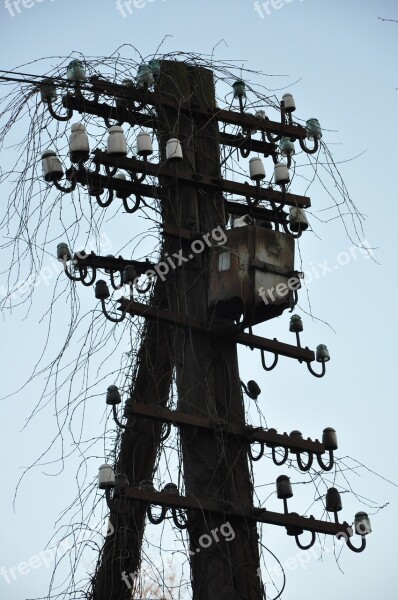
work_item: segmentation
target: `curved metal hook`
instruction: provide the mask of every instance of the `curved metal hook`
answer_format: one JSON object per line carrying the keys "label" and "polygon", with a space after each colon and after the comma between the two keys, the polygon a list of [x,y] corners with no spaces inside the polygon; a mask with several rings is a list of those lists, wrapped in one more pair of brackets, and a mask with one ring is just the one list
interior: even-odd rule
{"label": "curved metal hook", "polygon": [[180,522],[178,516],[178,511],[182,514],[182,510],[175,507],[171,507],[173,508],[171,509],[173,521],[177,528],[181,529],[182,530],[186,529],[189,525],[189,518],[184,515]]}
{"label": "curved metal hook", "polygon": [[163,434],[163,430],[164,426],[163,425],[162,430],[161,437],[160,438],[161,442],[165,441],[169,436],[171,432],[171,423],[169,422],[165,424],[165,431]]}
{"label": "curved metal hook", "polygon": [[133,428],[135,424],[133,423],[132,423],[128,425],[124,425],[119,419],[117,413],[116,405],[112,405],[112,407],[113,417],[115,422],[118,426],[120,428],[125,430],[128,429]]}
{"label": "curved metal hook", "polygon": [[124,198],[122,199],[124,208],[125,209],[127,213],[132,213],[136,212],[139,209],[140,205],[141,200],[142,202],[142,197],[136,194],[135,197],[136,198],[134,206],[131,208],[129,207],[127,202],[127,198]]}
{"label": "curved metal hook", "polygon": [[274,353],[274,360],[271,366],[269,367],[267,367],[265,363],[264,352],[266,351],[262,350],[261,351],[261,359],[264,370],[269,371],[273,370],[276,366],[278,362],[279,356],[277,353]]}
{"label": "curved metal hook", "polygon": [[114,274],[116,271],[112,271],[112,270],[109,272],[111,284],[113,289],[118,290],[122,288],[124,284],[123,285],[122,275],[122,271],[118,271],[120,275],[120,281],[121,281],[120,285],[118,285],[115,283]]}
{"label": "curved metal hook", "polygon": [[264,454],[265,446],[264,442],[260,441],[258,442],[260,445],[260,451],[258,455],[256,456],[253,455],[251,445],[249,445],[248,450],[249,455],[251,460],[255,462],[260,460]]}
{"label": "curved metal hook", "polygon": [[47,99],[47,105],[51,116],[55,119],[59,121],[66,121],[70,120],[73,115],[73,109],[71,108],[67,108],[67,114],[63,116],[61,115],[57,115],[53,108],[51,99]]}
{"label": "curved metal hook", "polygon": [[335,463],[334,462],[334,458],[333,451],[329,449],[329,457],[330,457],[328,466],[325,464],[322,459],[320,454],[317,454],[317,459],[319,466],[325,471],[331,471]]}
{"label": "curved metal hook", "polygon": [[297,463],[300,469],[300,470],[304,472],[309,471],[312,466],[314,457],[312,452],[308,452],[308,460],[307,464],[303,464],[301,460],[301,452],[297,452],[296,459],[297,459]]}
{"label": "curved metal hook", "polygon": [[96,195],[96,200],[99,206],[103,208],[107,207],[112,203],[114,196],[114,191],[109,189],[108,192],[108,199],[104,202],[101,200],[99,195]]}
{"label": "curved metal hook", "polygon": [[309,149],[305,144],[304,140],[301,138],[299,138],[299,143],[302,150],[308,154],[314,154],[318,151],[319,147],[319,142],[318,138],[315,137],[314,140],[314,147],[313,149]]}
{"label": "curved metal hook", "polygon": [[307,362],[307,365],[308,369],[312,375],[318,378],[322,378],[325,375],[326,371],[326,365],[325,361],[322,361],[322,370],[320,374],[316,373],[312,368],[310,362]]}
{"label": "curved metal hook", "polygon": [[77,277],[73,275],[72,274],[68,269],[66,262],[66,260],[63,260],[64,270],[65,273],[70,280],[76,282],[82,282],[82,278],[86,277],[87,272],[87,268],[83,268],[79,269],[79,276]]}
{"label": "curved metal hook", "polygon": [[276,457],[276,447],[272,447],[272,458],[275,465],[279,466],[283,465],[286,461],[288,457],[288,448],[284,448],[284,454],[282,460],[278,461]]}
{"label": "curved metal hook", "polygon": [[260,180],[256,180],[256,193],[255,197],[253,201],[250,199],[250,196],[245,196],[246,201],[249,207],[254,207],[258,205],[261,200],[260,196],[261,186]]}
{"label": "curved metal hook", "polygon": [[149,290],[152,284],[152,281],[149,277],[149,280],[147,284],[144,288],[139,287],[137,283],[135,284],[135,288],[139,294],[146,294]]}
{"label": "curved metal hook", "polygon": [[275,135],[275,136],[267,131],[266,130],[265,134],[267,138],[270,143],[274,143],[278,142],[282,138],[282,134]]}
{"label": "curved metal hook", "polygon": [[362,537],[361,546],[358,548],[353,545],[349,537],[346,540],[347,545],[350,549],[351,550],[356,553],[359,553],[365,550],[366,546],[366,536],[364,535],[360,536]]}
{"label": "curved metal hook", "polygon": [[87,287],[92,286],[96,279],[96,269],[95,267],[91,267],[92,273],[91,277],[87,282],[86,279],[88,272],[88,268],[84,266],[79,265],[78,269],[81,276],[80,282],[85,286]]}
{"label": "curved metal hook", "polygon": [[282,225],[284,232],[293,238],[296,239],[300,238],[302,236],[303,230],[299,229],[301,230],[295,234],[288,228],[287,224],[283,221],[282,220]]}
{"label": "curved metal hook", "polygon": [[118,323],[122,322],[126,316],[126,310],[123,309],[121,314],[120,317],[112,317],[107,311],[104,299],[101,299],[101,304],[102,310],[107,319],[111,321],[111,322]]}
{"label": "curved metal hook", "polygon": [[150,503],[147,508],[147,515],[150,522],[155,525],[162,523],[165,517],[167,512],[167,507],[162,505],[161,509],[161,513],[160,513],[159,517],[154,517],[152,513],[152,506]]}
{"label": "curved metal hook", "polygon": [[250,393],[247,387],[243,381],[241,379],[240,381],[242,388],[243,386],[244,391],[248,397],[254,400],[257,400],[258,398],[258,396],[256,396]]}
{"label": "curved metal hook", "polygon": [[56,188],[60,191],[64,193],[69,193],[73,192],[76,188],[77,184],[76,180],[72,180],[71,183],[72,184],[68,187],[66,187],[58,183],[58,181],[54,181],[53,183]]}
{"label": "curved metal hook", "polygon": [[303,550],[307,550],[313,546],[316,540],[316,534],[313,530],[310,543],[306,545],[302,545],[299,540],[299,536],[297,535],[295,535],[295,540],[298,547]]}

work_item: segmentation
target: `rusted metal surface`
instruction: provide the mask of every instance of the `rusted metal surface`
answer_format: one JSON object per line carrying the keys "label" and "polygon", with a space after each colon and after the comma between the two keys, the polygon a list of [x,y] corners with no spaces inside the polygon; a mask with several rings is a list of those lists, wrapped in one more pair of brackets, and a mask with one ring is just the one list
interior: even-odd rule
{"label": "rusted metal surface", "polygon": [[[145,171],[148,175],[155,176],[167,176],[170,180],[175,176],[179,181],[189,183],[200,188],[212,188],[217,191],[222,191],[240,196],[255,198],[257,193],[257,187],[248,183],[241,183],[219,178],[215,178],[198,173],[185,171],[180,168],[178,168],[175,174],[168,163],[162,164],[158,163],[146,162],[126,157],[116,157],[108,155],[107,153],[96,150],[93,156],[92,161],[96,164],[113,167],[115,167],[136,173],[141,173]],[[308,208],[311,204],[310,198],[288,193],[284,194],[276,189],[261,187],[258,194],[259,200],[276,202],[278,204],[284,202],[286,206],[296,206],[302,208]],[[140,193],[139,188],[140,184],[136,184],[136,193]],[[127,186],[123,189],[127,189],[131,182],[123,182]],[[140,195],[146,195],[143,190]]]}
{"label": "rusted metal surface", "polygon": [[304,140],[307,136],[307,132],[305,128],[299,125],[289,125],[267,119],[262,119],[250,114],[226,110],[218,110],[214,115],[218,120],[228,124],[241,126],[249,130],[256,130],[265,131],[270,133],[279,135],[280,134],[296,139],[300,138]]}
{"label": "rusted metal surface", "polygon": [[267,157],[276,154],[277,150],[276,144],[271,143],[260,140],[252,139],[246,140],[243,136],[239,136],[230,134],[224,132],[220,132],[220,142],[225,145],[240,148],[261,154]]}
{"label": "rusted metal surface", "polygon": [[155,129],[157,126],[157,121],[153,117],[140,112],[138,112],[120,107],[111,106],[107,104],[94,101],[87,100],[81,96],[76,96],[68,94],[62,98],[62,103],[65,108],[71,108],[81,114],[90,114],[101,117],[105,119],[111,119],[127,123],[133,126],[138,125],[142,127],[147,127]]}
{"label": "rusted metal surface", "polygon": [[306,531],[314,532],[329,535],[345,534],[348,538],[351,534],[351,528],[347,522],[339,523],[318,520],[312,517],[307,518],[293,514],[287,514],[270,511],[263,508],[253,508],[249,513],[234,507],[230,504],[202,498],[197,498],[193,496],[188,496],[176,495],[131,487],[125,487],[126,496],[130,499],[152,504],[176,508],[189,509],[219,513],[228,516],[270,524],[285,527],[292,527]]}
{"label": "rusted metal surface", "polygon": [[236,342],[248,346],[248,347],[263,350],[283,356],[305,362],[311,362],[315,361],[315,353],[307,347],[305,348],[294,346],[280,342],[276,339],[272,340],[251,334],[241,333],[236,336]]}
{"label": "rusted metal surface", "polygon": [[291,436],[286,433],[280,434],[274,431],[267,431],[261,428],[252,428],[229,425],[219,422],[215,423],[209,418],[184,413],[180,411],[174,411],[154,405],[147,405],[135,403],[129,406],[129,410],[134,415],[151,419],[156,421],[169,423],[181,426],[187,425],[202,428],[211,431],[222,431],[228,434],[240,437],[253,442],[263,442],[270,445],[288,448],[295,451],[312,452],[315,454],[322,454],[326,451],[324,445],[317,440],[306,439],[297,439],[297,436]]}
{"label": "rusted metal surface", "polygon": [[66,173],[67,180],[72,181],[74,180],[82,185],[86,185],[91,186],[97,189],[106,188],[118,192],[125,193],[127,197],[130,195],[136,195],[153,198],[162,198],[164,195],[164,190],[160,187],[116,178],[105,175],[101,175],[89,170],[78,170],[74,168],[70,168]]}
{"label": "rusted metal surface", "polygon": [[[294,239],[286,234],[253,225],[235,228],[226,232],[227,240],[224,245],[212,249],[211,254],[209,274],[209,307],[215,307],[220,317],[239,319],[243,314],[246,322],[252,325],[278,316],[285,310],[294,306],[294,293],[288,287],[289,280],[297,275],[294,271]],[[260,288],[267,291],[266,302],[259,292]],[[281,285],[285,286],[283,294],[278,292]]]}
{"label": "rusted metal surface", "polygon": [[126,266],[132,265],[136,270],[138,275],[144,274],[148,270],[153,269],[154,264],[146,260],[145,262],[132,260],[123,259],[121,256],[113,258],[106,256],[100,256],[92,252],[83,256],[81,252],[73,256],[76,266],[83,266],[91,268],[114,271],[119,272],[123,271]]}
{"label": "rusted metal surface", "polygon": [[283,356],[306,362],[313,362],[316,356],[312,350],[283,343],[275,339],[273,340],[250,334],[242,333],[238,333],[236,329],[222,331],[218,331],[211,329],[205,324],[195,319],[191,318],[163,309],[129,300],[126,298],[119,299],[120,308],[130,314],[152,319],[166,321],[176,325],[180,327],[196,329],[209,334],[222,338],[235,340],[238,343],[249,347],[263,350]]}
{"label": "rusted metal surface", "polygon": [[[214,110],[206,108],[195,102],[177,102],[172,96],[133,87],[117,84],[96,78],[90,85],[85,85],[88,90],[115,98],[130,99],[148,106],[161,106],[175,109],[180,112],[193,113],[199,114],[209,119],[213,118],[226,124],[237,125],[249,130],[267,131],[273,134],[281,134],[295,139],[308,137],[306,129],[298,124],[293,125],[259,118],[253,115],[236,111],[216,109]],[[115,108],[98,102],[85,100],[83,96],[67,94],[62,100],[65,107],[70,107],[79,112],[84,112],[115,119],[122,115]],[[128,116],[131,111],[125,110],[126,122],[130,122]],[[107,115],[100,114],[108,111]]]}

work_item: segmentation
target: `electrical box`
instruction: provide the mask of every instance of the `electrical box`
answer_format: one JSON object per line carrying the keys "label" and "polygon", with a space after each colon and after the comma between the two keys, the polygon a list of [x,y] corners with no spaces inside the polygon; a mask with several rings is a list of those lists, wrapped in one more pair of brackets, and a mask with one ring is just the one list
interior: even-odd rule
{"label": "electrical box", "polygon": [[300,277],[298,272],[294,270],[294,261],[295,239],[287,234],[254,225],[242,226],[226,231],[227,240],[223,246],[213,247],[211,251],[209,281],[209,307],[214,309],[220,318],[239,320],[243,318],[246,327],[280,316],[284,310],[293,308],[297,301],[297,291],[300,287]]}

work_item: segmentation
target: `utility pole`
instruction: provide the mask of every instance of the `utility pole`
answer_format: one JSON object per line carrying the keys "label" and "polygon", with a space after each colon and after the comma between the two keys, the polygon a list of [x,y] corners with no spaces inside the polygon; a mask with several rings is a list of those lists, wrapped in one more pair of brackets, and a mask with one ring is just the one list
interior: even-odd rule
{"label": "utility pole", "polygon": [[[246,387],[240,380],[237,353],[238,343],[260,351],[264,370],[273,369],[282,355],[306,364],[313,376],[324,377],[329,356],[326,346],[318,346],[316,353],[301,344],[302,321],[298,315],[291,316],[290,331],[295,333],[297,346],[253,335],[251,326],[279,315],[296,304],[299,275],[294,269],[294,240],[309,226],[303,210],[310,205],[310,199],[287,192],[293,140],[311,155],[317,151],[321,134],[318,120],[310,119],[305,128],[293,123],[294,99],[287,93],[281,103],[281,122],[274,122],[261,115],[248,115],[243,111],[244,81],[235,81],[234,92],[239,99],[240,113],[217,108],[212,70],[178,61],[163,60],[152,67],[143,64],[138,86],[114,84],[96,77],[84,83],[83,76],[75,83],[75,92],[62,97],[68,115],[57,117],[52,106],[55,82],[44,80],[41,84],[41,95],[55,118],[68,121],[75,111],[103,117],[113,138],[107,153],[96,150],[92,159],[95,169],[87,169],[83,163],[89,159],[83,127],[75,127],[70,149],[73,166],[66,172],[69,188],[59,183],[64,174],[53,151],[42,156],[45,178],[66,194],[82,184],[104,209],[112,202],[115,191],[128,213],[138,210],[142,196],[160,199],[164,239],[161,254],[165,276],[157,279],[149,304],[139,302],[133,297],[119,299],[119,318],[109,314],[106,303],[110,295],[106,281],[97,280],[94,291],[106,318],[118,323],[131,313],[147,319],[129,398],[124,407],[125,424],[118,419],[119,392],[115,385],[108,388],[107,398],[117,424],[124,429],[115,475],[112,465],[102,465],[98,485],[105,493],[115,533],[106,540],[91,587],[90,600],[129,600],[132,596],[131,586],[126,586],[123,574],[133,575],[139,570],[146,517],[153,523],[161,523],[169,510],[176,526],[188,532],[193,600],[264,600],[265,591],[261,582],[257,522],[282,526],[302,550],[314,545],[316,532],[345,537],[348,546],[356,552],[364,550],[370,526],[366,513],[357,513],[354,528],[363,536],[360,548],[352,546],[350,525],[338,522],[341,500],[335,487],[328,490],[325,510],[334,513],[334,522],[302,517],[288,510],[287,501],[293,494],[289,478],[283,475],[276,482],[277,497],[283,501],[283,514],[253,506],[253,485],[248,462],[261,459],[267,447],[278,467],[293,453],[302,472],[310,470],[315,457],[321,469],[331,471],[338,442],[334,429],[326,428],[321,441],[303,437],[300,432],[279,434],[276,430],[246,427],[242,389],[251,397],[256,398],[256,384]],[[70,279],[93,285],[99,268],[109,274],[114,288],[114,274],[121,273],[123,283],[132,285],[135,275],[156,271],[156,265],[94,255],[74,255],[75,273],[68,271],[67,262],[72,256],[66,244],[58,244],[58,254]],[[178,426],[182,453],[184,495],[172,484],[157,492],[152,482],[160,446],[171,424]],[[282,190],[260,186],[265,176],[259,156],[251,159],[250,176],[255,186],[223,179],[221,171],[220,143],[237,149],[245,159],[253,151],[273,158],[275,182]],[[122,129],[110,126],[110,120],[155,129],[160,151],[159,165],[146,160],[151,150],[138,150],[143,159],[128,158]],[[221,249],[204,242],[216,228],[226,235]],[[177,411],[167,407],[174,370],[178,395]],[[227,213],[243,217],[243,227],[227,231]],[[219,130],[219,122],[242,128],[238,135]],[[224,191],[245,198],[246,204],[225,200]],[[300,537],[305,530],[311,533],[311,542],[303,547]],[[131,179],[113,177],[118,168],[130,174]],[[144,183],[148,175],[157,177],[159,186]],[[100,95],[116,100],[116,105],[99,102]],[[275,355],[271,366],[265,363],[265,351]],[[253,443],[261,444],[257,458],[250,450]],[[85,85],[94,95],[94,100],[84,99]],[[161,516],[155,518],[150,509],[161,505]],[[153,70],[156,75],[155,92],[149,90]],[[227,524],[233,535],[229,538],[220,534]],[[322,365],[320,374],[311,367],[315,360]],[[148,115],[140,110],[148,105],[156,109]],[[137,198],[132,209],[127,200],[132,194]],[[261,141],[251,137],[255,131],[261,131]],[[313,139],[313,148],[306,147],[306,137]],[[169,153],[169,143],[182,152]],[[287,156],[287,165],[280,162],[280,155]],[[193,243],[200,243],[200,251],[195,252]],[[107,188],[108,201],[100,199]]]}
{"label": "utility pole", "polygon": [[[189,515],[190,524],[188,530],[190,538],[193,600],[217,600],[223,594],[225,598],[244,598],[248,600],[262,600],[261,582],[258,576],[259,560],[257,528],[255,522],[247,523],[221,515],[202,515],[196,511]],[[219,341],[204,333],[189,329],[176,328],[174,335],[173,359],[176,365],[178,397],[178,409],[186,414],[211,417],[215,422],[243,425],[245,421],[237,358],[237,344],[233,341]],[[247,455],[241,442],[205,431],[185,429],[181,430],[185,490],[188,495],[229,502],[245,511],[252,509],[252,484],[249,474]],[[158,115],[161,156],[164,161],[167,139],[177,138],[181,141],[184,158],[180,168],[185,172],[200,173],[219,180],[221,173],[218,124],[205,116],[194,114],[181,114],[171,109],[162,109]],[[220,226],[225,228],[226,222],[223,196],[178,180],[171,188],[164,212],[164,222],[174,225],[179,229],[190,229],[197,233],[210,232]],[[170,273],[169,290],[170,310],[206,322],[210,320],[208,305],[208,279],[209,265],[208,254],[203,253]],[[216,109],[213,73],[207,69],[189,66],[180,62],[163,62],[159,84],[159,94],[172,97],[179,103],[189,102],[211,112]],[[230,519],[236,538],[231,542],[221,541],[197,552],[200,536],[220,527]],[[184,256],[190,255],[190,242],[181,238],[175,241],[175,252],[182,248]]]}

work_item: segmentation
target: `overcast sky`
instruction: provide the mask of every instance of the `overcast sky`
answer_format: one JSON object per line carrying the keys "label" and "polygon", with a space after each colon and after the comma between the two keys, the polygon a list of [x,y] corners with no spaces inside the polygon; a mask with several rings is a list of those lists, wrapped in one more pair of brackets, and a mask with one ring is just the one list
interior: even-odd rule
{"label": "overcast sky", "polygon": [[[287,578],[284,600],[350,598],[396,600],[395,551],[397,528],[394,516],[398,501],[396,469],[393,465],[397,416],[395,356],[397,333],[396,301],[397,290],[394,242],[398,213],[394,183],[398,133],[398,77],[396,68],[398,23],[380,21],[378,17],[398,19],[397,3],[392,0],[371,1],[281,0],[254,4],[251,0],[154,0],[131,2],[131,15],[125,1],[117,6],[115,0],[28,0],[0,5],[0,28],[1,68],[6,70],[40,57],[69,55],[73,50],[89,56],[110,54],[123,43],[133,43],[144,56],[153,53],[166,34],[163,52],[185,51],[209,54],[222,39],[215,56],[269,75],[284,75],[277,79],[264,76],[262,83],[280,98],[284,88],[294,93],[301,118],[318,117],[351,197],[361,213],[367,216],[362,237],[374,249],[372,258],[349,252],[353,245],[339,219],[323,225],[320,221],[330,201],[327,190],[318,185],[308,191],[312,201],[311,222],[315,231],[299,241],[313,314],[321,320],[305,317],[304,343],[314,349],[319,342],[327,344],[332,356],[325,379],[313,379],[304,366],[285,359],[269,374],[262,371],[259,353],[254,357],[249,348],[240,351],[241,379],[255,379],[263,390],[259,400],[269,426],[282,431],[301,430],[305,437],[320,437],[325,426],[333,426],[339,435],[338,457],[351,456],[367,467],[346,474],[357,493],[383,509],[372,515],[373,533],[363,554],[353,554],[345,547],[336,566],[331,543],[321,562],[315,555],[287,564],[300,551],[282,529],[266,527],[264,541],[285,567]],[[53,407],[45,408],[23,429],[45,383],[39,380],[28,389],[0,402],[3,433],[0,443],[3,467],[1,504],[2,524],[0,563],[8,573],[9,584],[0,572],[1,597],[10,600],[41,597],[46,594],[53,563],[43,559],[45,546],[55,530],[54,522],[74,497],[76,464],[72,459],[56,478],[61,468],[43,467],[31,470],[23,481],[13,507],[14,492],[22,471],[39,457],[56,433]],[[47,332],[40,323],[44,305],[50,301],[56,280],[51,278],[39,288],[29,318],[22,309],[6,315],[2,322],[2,396],[12,393],[26,379],[39,356]],[[290,342],[287,315],[256,329],[256,333]],[[344,493],[342,519],[352,522],[354,514],[363,507],[358,497]],[[273,481],[281,472],[264,461],[256,477],[257,486]],[[92,435],[103,433],[103,405],[96,415],[91,404],[90,426]],[[308,502],[299,498],[305,486],[296,485],[290,510],[307,511]],[[37,556],[41,558],[24,574],[14,568],[15,582],[9,570]],[[118,245],[117,230],[112,223],[104,230],[114,250]],[[130,219],[133,234],[139,233],[144,221],[133,215]],[[92,293],[77,288],[86,307],[93,303]],[[53,325],[61,343],[66,326],[58,320]],[[274,496],[266,506],[271,510],[282,510]],[[309,512],[318,518],[323,512],[316,502]],[[257,495],[264,500],[270,489],[258,486]],[[303,309],[309,311],[304,289],[299,298]],[[90,463],[92,479],[102,458]],[[304,193],[306,184],[298,179],[296,193]],[[57,347],[54,339],[48,350],[48,360]],[[298,485],[301,477],[294,473],[291,480]],[[269,599],[278,593],[270,585]],[[30,72],[40,74],[34,66]]]}

